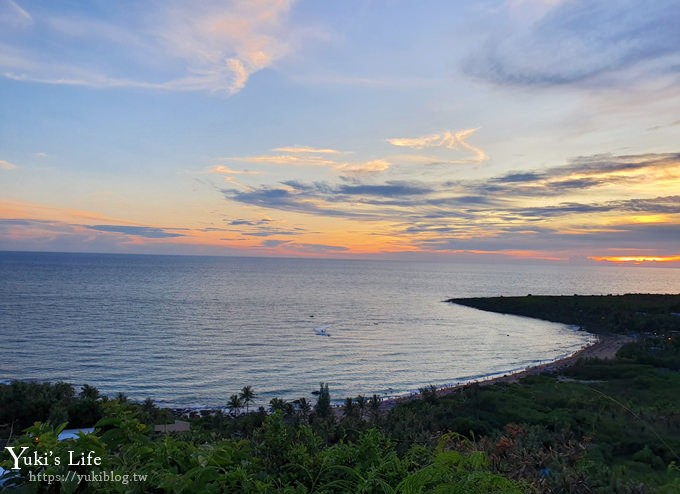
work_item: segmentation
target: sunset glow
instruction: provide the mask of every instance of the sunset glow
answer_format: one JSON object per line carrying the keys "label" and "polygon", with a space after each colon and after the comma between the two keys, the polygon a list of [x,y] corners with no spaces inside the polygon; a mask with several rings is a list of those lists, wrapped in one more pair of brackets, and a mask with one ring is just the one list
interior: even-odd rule
{"label": "sunset glow", "polygon": [[680,254],[675,256],[659,257],[649,257],[645,256],[633,257],[629,256],[611,257],[594,257],[591,259],[598,261],[604,261],[618,263],[634,263],[638,264],[645,263],[655,263],[676,262],[680,261]]}
{"label": "sunset glow", "polygon": [[0,4],[0,103],[3,108],[0,137],[0,250],[276,256],[458,259],[680,265],[680,181],[678,60],[680,55],[673,2],[648,6],[631,2],[524,1],[434,2],[426,8],[416,2],[350,2],[342,7],[327,2],[208,0],[197,9],[183,1],[136,2],[133,16],[121,2],[42,2],[7,0]]}

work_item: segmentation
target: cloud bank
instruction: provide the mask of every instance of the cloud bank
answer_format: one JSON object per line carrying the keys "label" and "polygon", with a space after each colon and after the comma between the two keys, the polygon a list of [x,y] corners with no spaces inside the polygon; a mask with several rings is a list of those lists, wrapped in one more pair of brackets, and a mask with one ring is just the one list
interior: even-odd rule
{"label": "cloud bank", "polygon": [[680,71],[680,4],[677,0],[660,0],[652,2],[641,2],[634,0],[571,0],[558,2],[536,21],[515,20],[512,24],[505,19],[498,19],[499,29],[488,35],[483,46],[466,61],[464,67],[468,74],[502,85],[541,86],[594,83],[599,79],[611,85],[610,74],[627,74],[627,78],[642,78],[650,80],[668,75],[677,75]]}
{"label": "cloud bank", "polygon": [[519,171],[482,180],[423,182],[389,180],[378,182],[329,183],[324,181],[308,182],[289,180],[274,186],[253,187],[246,191],[223,187],[222,194],[230,201],[268,209],[319,216],[388,223],[392,225],[382,233],[405,239],[424,250],[491,250],[557,250],[593,248],[600,249],[613,245],[622,249],[642,248],[652,244],[667,253],[675,251],[680,230],[675,226],[680,219],[680,196],[676,194],[627,197],[629,185],[657,184],[657,192],[665,186],[671,192],[680,179],[680,153],[632,155],[596,155],[575,158],[566,164],[537,171]]}

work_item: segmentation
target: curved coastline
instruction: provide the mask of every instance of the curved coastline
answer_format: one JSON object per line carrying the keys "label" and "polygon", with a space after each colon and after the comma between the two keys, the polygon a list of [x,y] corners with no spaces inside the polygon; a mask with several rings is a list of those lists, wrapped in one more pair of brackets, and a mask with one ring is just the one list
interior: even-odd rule
{"label": "curved coastline", "polygon": [[[559,299],[563,307],[565,301],[571,304],[596,299],[602,301],[603,305],[615,305],[619,299],[626,299],[626,308],[633,311],[637,315],[641,314],[638,307],[631,308],[629,303],[631,295],[613,296],[558,296],[554,297],[538,296],[514,297],[492,297],[465,299],[451,299],[446,302],[498,313],[507,313],[517,316],[528,317],[532,319],[571,325],[575,330],[585,327],[588,335],[598,339],[571,353],[560,355],[553,359],[534,362],[525,367],[518,367],[482,374],[464,376],[438,385],[435,390],[442,395],[453,393],[460,389],[477,384],[486,386],[491,384],[516,382],[524,377],[545,372],[558,372],[582,358],[593,358],[606,359],[613,358],[618,350],[626,343],[631,341],[631,337],[604,334],[596,331],[583,321],[569,320],[557,320],[551,317],[536,317],[528,307],[541,299]],[[393,393],[382,393],[385,408],[390,407],[397,403],[418,398],[420,395],[416,390]],[[187,405],[159,401],[165,408],[197,411],[222,409],[222,407],[199,402]],[[671,297],[678,301],[678,295],[634,295],[638,298],[667,299]],[[507,310],[507,303],[513,303],[515,308],[522,306],[522,312]],[[489,308],[489,301],[493,301],[495,307]],[[335,404],[340,404],[342,400],[333,400]],[[578,315],[575,310],[570,316]],[[487,307],[481,308],[482,303]],[[424,381],[423,386],[428,386]]]}
{"label": "curved coastline", "polygon": [[[550,322],[555,322],[572,326],[576,330],[583,330],[596,339],[573,352],[553,359],[538,362],[534,365],[477,376],[473,376],[469,379],[463,378],[453,383],[441,385],[435,388],[438,395],[442,396],[454,393],[474,385],[487,386],[495,384],[509,384],[518,382],[525,377],[548,372],[559,372],[575,363],[580,359],[597,359],[606,360],[613,359],[620,348],[627,343],[634,341],[636,336],[630,334],[631,328],[623,328],[617,320],[615,325],[610,315],[625,312],[633,315],[632,323],[637,324],[655,312],[655,306],[672,304],[679,300],[680,295],[670,295],[628,294],[613,296],[589,296],[585,295],[561,296],[491,297],[446,300],[447,303],[452,303],[487,311],[509,314]],[[421,393],[414,391],[392,395],[383,395],[381,410],[387,411],[398,404],[421,398]],[[613,311],[602,316],[599,312],[597,320],[588,310],[592,309],[594,303],[602,307],[615,306]],[[565,300],[575,304],[575,308],[571,313],[557,312],[557,306],[564,307]],[[333,400],[334,407],[339,411],[342,407],[341,400]],[[560,303],[552,307],[554,314],[550,309],[546,309],[546,301],[550,306],[553,301]]]}
{"label": "curved coastline", "polygon": [[[515,383],[525,377],[546,372],[558,372],[570,366],[581,358],[606,360],[612,359],[623,345],[633,340],[631,337],[619,335],[610,336],[602,335],[594,335],[598,339],[593,342],[585,345],[573,352],[557,358],[538,362],[534,365],[483,375],[473,379],[465,379],[436,387],[437,395],[442,396],[454,393],[474,385],[485,386],[502,383],[506,384]],[[414,391],[393,395],[382,395],[381,411],[387,411],[400,403],[422,398],[420,391]],[[189,413],[213,412],[218,410],[227,411],[225,407],[201,406],[175,406],[170,404],[165,407],[177,412]],[[332,407],[340,412],[344,405],[344,399],[332,399]]]}
{"label": "curved coastline", "polygon": [[[436,387],[437,396],[445,396],[475,385],[486,386],[497,384],[509,384],[519,382],[522,378],[547,372],[558,372],[572,365],[581,358],[606,360],[613,359],[620,348],[627,343],[634,341],[633,337],[621,335],[599,335],[597,340],[566,356],[532,365],[520,370],[505,372],[500,375],[494,374],[484,378],[468,381],[463,381],[453,384]],[[422,394],[417,392],[385,398],[382,403],[382,409],[386,411],[401,403],[422,398]]]}
{"label": "curved coastline", "polygon": [[[593,342],[585,345],[580,349],[567,355],[518,369],[489,375],[480,379],[462,381],[449,385],[440,386],[435,388],[437,395],[442,396],[454,393],[473,385],[486,386],[496,384],[507,384],[519,382],[522,378],[547,372],[559,372],[572,365],[580,359],[592,359],[609,360],[614,358],[623,345],[636,339],[635,335],[619,334],[613,334],[602,330],[598,323],[588,328],[588,333],[597,339]],[[511,310],[508,310],[508,301],[523,301],[555,298],[550,296],[540,297],[533,297],[529,295],[525,297],[504,297],[460,299],[450,299],[445,302],[482,310],[543,320],[547,322],[558,322],[571,325],[584,331],[582,317],[573,317],[579,321],[566,321],[561,313],[559,317],[538,317],[528,306],[520,307],[513,305]],[[418,391],[406,394],[384,398],[383,403],[383,409],[388,410],[400,403],[422,398],[422,394]],[[563,300],[567,298],[579,299],[600,298],[600,296],[585,296],[573,295],[556,297]],[[618,298],[635,297],[636,295],[629,294],[613,297]],[[665,296],[651,296],[659,299]],[[494,302],[500,302],[494,308]],[[545,312],[540,315],[546,316]]]}
{"label": "curved coastline", "polygon": [[[516,382],[524,377],[544,372],[553,372],[567,367],[580,358],[598,358],[602,359],[613,358],[616,353],[621,346],[631,340],[627,338],[622,339],[586,332],[579,325],[557,322],[569,327],[574,331],[581,331],[596,339],[583,345],[579,349],[548,359],[535,361],[530,365],[470,376],[464,376],[452,382],[447,382],[436,386],[437,393],[442,396],[473,385],[488,385],[498,383],[504,383]],[[397,404],[421,398],[421,393],[415,390],[407,391],[390,394],[378,394],[382,399],[381,410],[389,410]],[[199,413],[214,412],[218,410],[227,411],[223,406],[195,405],[182,405],[165,403],[164,407],[177,412],[181,411],[185,414],[190,412]],[[345,398],[332,398],[331,407],[336,410],[336,414],[340,414],[344,406]],[[518,317],[525,317],[550,323],[556,322],[540,318],[516,314],[511,315]],[[423,383],[421,388],[429,387],[429,383]],[[370,396],[372,392],[365,395]]]}

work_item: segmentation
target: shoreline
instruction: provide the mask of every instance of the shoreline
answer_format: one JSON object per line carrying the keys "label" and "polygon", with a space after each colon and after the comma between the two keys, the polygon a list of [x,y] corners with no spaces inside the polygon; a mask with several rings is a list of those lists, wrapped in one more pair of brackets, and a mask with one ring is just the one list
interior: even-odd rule
{"label": "shoreline", "polygon": [[[625,344],[634,340],[634,337],[621,335],[592,335],[597,338],[594,342],[587,344],[570,354],[523,368],[481,377],[477,379],[438,386],[436,390],[438,396],[444,396],[474,385],[486,386],[498,383],[515,383],[525,377],[542,373],[559,371],[570,366],[581,358],[597,358],[605,360],[614,358],[619,349]],[[193,407],[172,406],[168,407],[161,407],[172,411],[177,416],[188,417],[189,415],[198,416],[205,416],[220,411],[228,415],[227,407]],[[398,404],[422,398],[422,394],[417,391],[412,391],[401,394],[382,396],[380,412],[385,413]],[[344,406],[342,400],[333,399],[331,407],[339,417]],[[249,413],[256,413],[255,408]]]}
{"label": "shoreline", "polygon": [[[514,371],[498,376],[436,388],[436,393],[438,397],[449,395],[475,385],[484,386],[494,385],[499,383],[506,384],[516,383],[526,377],[551,372],[558,372],[569,367],[582,358],[608,360],[613,359],[620,348],[625,344],[634,341],[634,337],[622,335],[599,335],[594,343],[587,345],[573,353],[561,358],[527,367],[522,370]],[[399,404],[422,398],[422,394],[418,393],[387,398],[381,402],[381,412],[387,412]]]}
{"label": "shoreline", "polygon": [[[433,389],[438,397],[450,395],[474,386],[486,386],[498,384],[511,384],[519,382],[523,378],[548,372],[552,373],[559,372],[569,367],[582,358],[608,360],[613,359],[618,351],[624,344],[634,341],[633,336],[611,334],[609,335],[595,335],[597,340],[566,356],[528,366],[523,369],[510,370],[503,374],[497,374],[472,380],[442,385]],[[212,416],[219,411],[228,416],[229,412],[226,407],[214,407],[170,406],[160,405],[161,409],[169,410],[176,419],[189,419]],[[424,398],[421,392],[411,392],[398,395],[382,396],[379,414],[386,414],[397,405]],[[334,399],[331,405],[334,415],[338,418],[342,417],[343,403]],[[249,413],[257,413],[255,407]],[[244,415],[243,410],[236,415]]]}
{"label": "shoreline", "polygon": [[[622,335],[593,335],[598,339],[568,355],[515,370],[510,370],[502,374],[498,373],[472,380],[441,385],[435,388],[437,396],[445,396],[475,385],[484,386],[493,385],[499,383],[507,384],[516,383],[525,377],[550,372],[558,372],[570,366],[582,358],[594,358],[606,360],[614,358],[619,349],[628,342],[634,341],[634,337]],[[171,411],[176,418],[192,418],[209,416],[219,411],[228,415],[227,408],[222,406],[181,406],[161,404],[159,408]],[[422,398],[422,393],[414,391],[401,394],[383,396],[381,401],[380,412],[384,414],[399,404]],[[340,414],[344,405],[340,400],[333,400],[331,407],[336,414]],[[255,413],[257,408],[253,408],[250,413]],[[7,383],[12,382],[8,378]],[[237,415],[243,415],[243,411]]]}

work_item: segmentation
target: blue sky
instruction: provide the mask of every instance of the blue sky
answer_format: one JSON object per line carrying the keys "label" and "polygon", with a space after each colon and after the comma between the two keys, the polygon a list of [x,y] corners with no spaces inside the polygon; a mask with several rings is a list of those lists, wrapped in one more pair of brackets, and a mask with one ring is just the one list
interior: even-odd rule
{"label": "blue sky", "polygon": [[26,250],[256,255],[426,257],[487,260],[531,259],[603,262],[680,261],[680,150],[677,145],[680,128],[680,2],[532,0],[478,1],[363,1],[329,2],[257,0],[249,1],[56,1],[0,0],[0,250]]}

